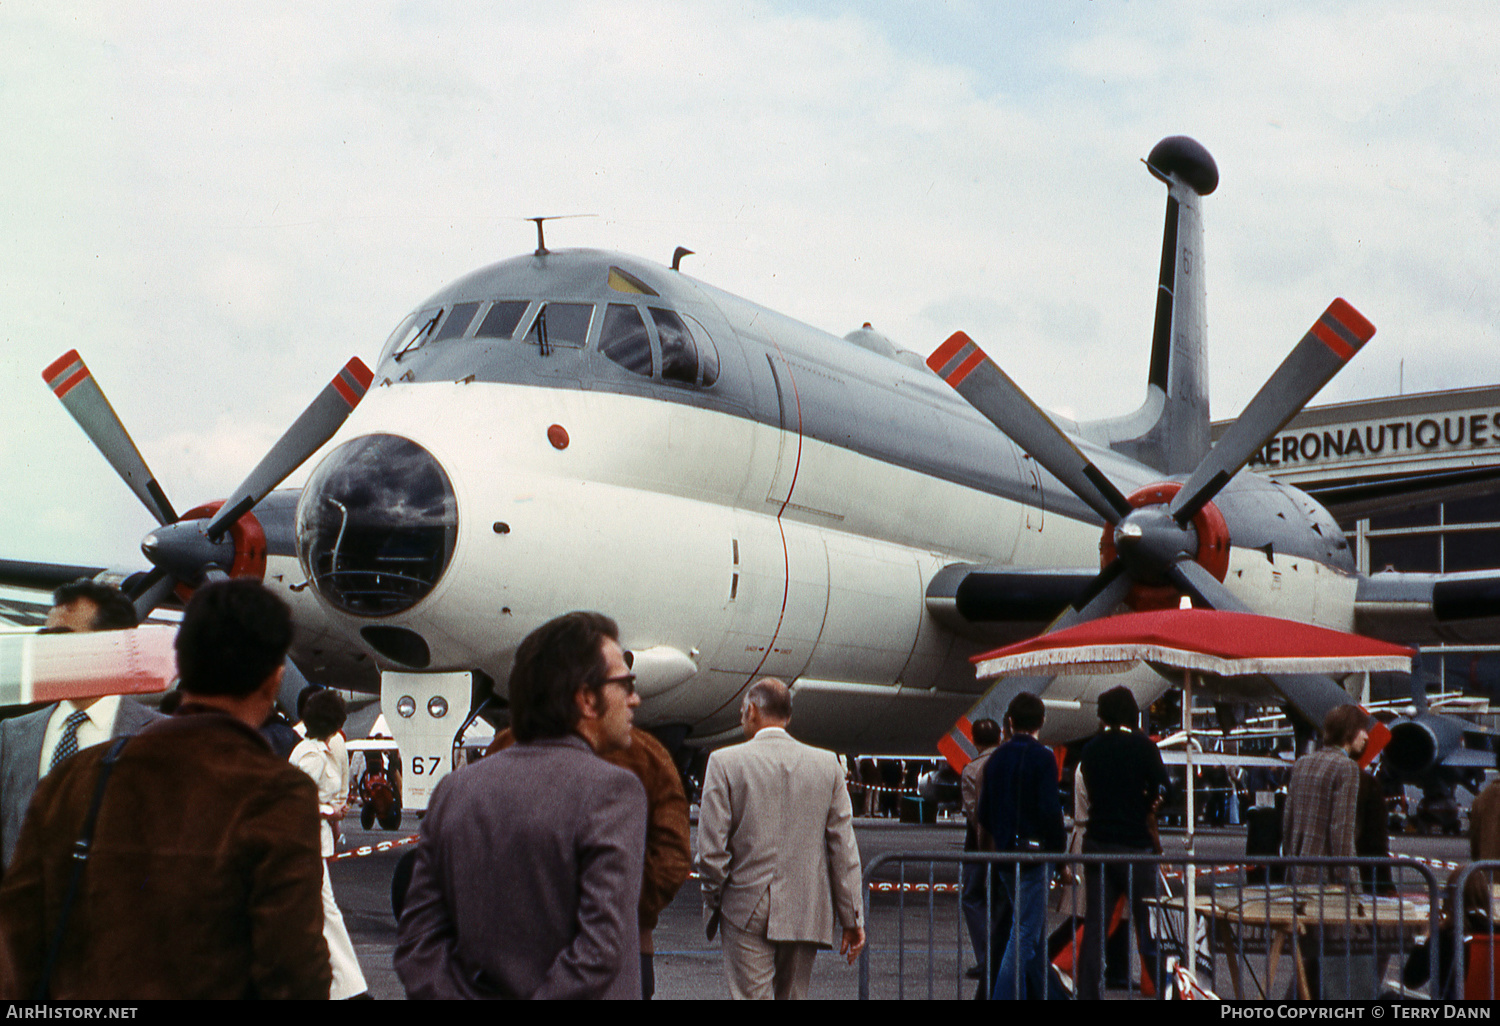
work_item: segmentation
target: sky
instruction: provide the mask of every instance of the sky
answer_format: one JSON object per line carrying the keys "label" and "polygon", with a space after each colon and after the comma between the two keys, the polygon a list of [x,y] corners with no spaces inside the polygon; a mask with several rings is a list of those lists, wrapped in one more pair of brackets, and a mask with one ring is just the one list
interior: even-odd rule
{"label": "sky", "polygon": [[453,278],[535,247],[531,215],[594,214],[548,224],[548,246],[613,248],[667,264],[678,244],[696,251],[683,268],[697,278],[840,335],[868,320],[903,347],[926,354],[956,329],[970,333],[1041,405],[1084,420],[1131,411],[1143,398],[1165,196],[1141,161],[1161,137],[1190,134],[1216,157],[1222,184],[1205,200],[1211,399],[1216,419],[1235,415],[1335,295],[1348,299],[1378,326],[1375,338],[1315,403],[1500,383],[1500,7],[1488,3],[968,2],[766,0],[390,3],[80,3],[0,1],[0,190],[0,557],[140,567],[139,540],[154,523],[43,385],[40,371],[68,349],[79,349],[178,510],[228,493],[351,354],[371,363],[400,318]]}

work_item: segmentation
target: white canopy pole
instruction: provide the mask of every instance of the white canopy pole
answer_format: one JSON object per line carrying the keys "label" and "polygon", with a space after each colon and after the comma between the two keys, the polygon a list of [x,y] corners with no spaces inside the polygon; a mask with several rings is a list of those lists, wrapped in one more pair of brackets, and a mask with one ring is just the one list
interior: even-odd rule
{"label": "white canopy pole", "polygon": [[[1185,735],[1186,810],[1186,853],[1189,858],[1195,856],[1195,830],[1194,773],[1192,759],[1192,690],[1194,674],[1192,670],[1187,670],[1182,704],[1183,728]],[[1195,947],[1196,937],[1196,867],[1188,863],[1185,867],[1186,884],[1185,893],[1185,936],[1183,944],[1184,967],[1192,974],[1196,971]]]}

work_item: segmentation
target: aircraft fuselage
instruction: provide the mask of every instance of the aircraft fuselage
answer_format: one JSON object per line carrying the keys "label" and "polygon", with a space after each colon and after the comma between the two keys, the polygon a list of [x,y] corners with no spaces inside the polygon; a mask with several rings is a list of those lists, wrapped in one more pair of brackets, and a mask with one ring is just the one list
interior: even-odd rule
{"label": "aircraft fuselage", "polygon": [[[300,605],[315,591],[329,627],[395,670],[484,670],[502,692],[514,648],[531,629],[569,608],[597,608],[619,619],[624,646],[671,670],[642,676],[641,724],[686,726],[702,744],[738,739],[739,695],[763,674],[796,680],[798,734],[816,743],[865,752],[926,750],[983,691],[967,658],[990,644],[955,634],[929,613],[926,588],[941,568],[958,562],[1036,568],[1096,568],[1103,521],[909,354],[887,355],[812,328],[664,268],[619,254],[582,250],[514,258],[460,279],[420,306],[385,346],[369,394],[341,431],[349,441],[315,470],[297,508],[296,551],[314,587],[294,593]],[[1300,491],[1241,473],[1216,497],[1233,541],[1226,586],[1255,610],[1347,630],[1352,626],[1355,568],[1335,522]],[[1095,724],[1087,681],[1048,688],[1052,729],[1086,734]],[[261,504],[272,560],[268,581],[300,586],[305,577],[288,565],[287,500]],[[1079,445],[1111,479],[1132,490],[1164,478],[1147,466],[1080,440]]]}

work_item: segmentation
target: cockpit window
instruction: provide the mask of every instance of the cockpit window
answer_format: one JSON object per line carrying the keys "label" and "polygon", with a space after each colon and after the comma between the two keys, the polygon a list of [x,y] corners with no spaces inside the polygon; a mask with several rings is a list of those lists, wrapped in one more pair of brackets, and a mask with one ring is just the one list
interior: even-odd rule
{"label": "cockpit window", "polygon": [[474,338],[512,338],[529,305],[527,301],[502,301],[495,302],[487,313],[475,334]]}
{"label": "cockpit window", "polygon": [[695,337],[699,344],[701,371],[701,384],[705,387],[713,385],[719,376],[720,368],[720,361],[716,346],[708,333],[699,322],[690,316],[684,315],[686,320],[697,327]]}
{"label": "cockpit window", "polygon": [[456,304],[430,341],[435,342],[461,336],[465,333],[472,322],[480,304],[476,302]]}
{"label": "cockpit window", "polygon": [[657,296],[658,292],[635,276],[617,267],[611,267],[607,278],[610,289],[621,292]]}
{"label": "cockpit window", "polygon": [[638,308],[628,304],[609,304],[605,316],[600,343],[600,350],[606,357],[633,373],[649,378],[652,374],[652,355],[649,336],[644,321]]}
{"label": "cockpit window", "polygon": [[407,317],[391,336],[387,343],[386,352],[392,354],[398,359],[407,352],[423,345],[442,314],[441,308],[420,311]]}
{"label": "cockpit window", "polygon": [[526,336],[526,341],[536,343],[545,348],[558,345],[581,348],[586,342],[593,311],[593,304],[565,303],[548,303],[539,311]]}
{"label": "cockpit window", "polygon": [[672,381],[678,381],[693,384],[697,382],[699,366],[698,350],[691,333],[675,312],[651,307],[650,312],[656,326],[661,345],[662,361],[662,379]]}

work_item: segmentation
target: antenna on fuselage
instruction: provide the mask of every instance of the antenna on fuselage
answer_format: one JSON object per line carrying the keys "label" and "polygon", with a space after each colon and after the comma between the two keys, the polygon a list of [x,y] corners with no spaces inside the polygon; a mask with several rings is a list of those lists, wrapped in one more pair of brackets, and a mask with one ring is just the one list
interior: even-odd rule
{"label": "antenna on fuselage", "polygon": [[593,217],[598,216],[593,214],[581,214],[577,215],[550,215],[526,218],[524,219],[536,223],[538,243],[534,255],[539,256],[547,255],[549,251],[546,247],[544,238],[543,223],[548,220],[587,217]]}
{"label": "antenna on fuselage", "polygon": [[693,255],[694,251],[682,246],[678,246],[675,251],[673,257],[671,267],[672,271],[679,271],[682,258],[688,255]]}

